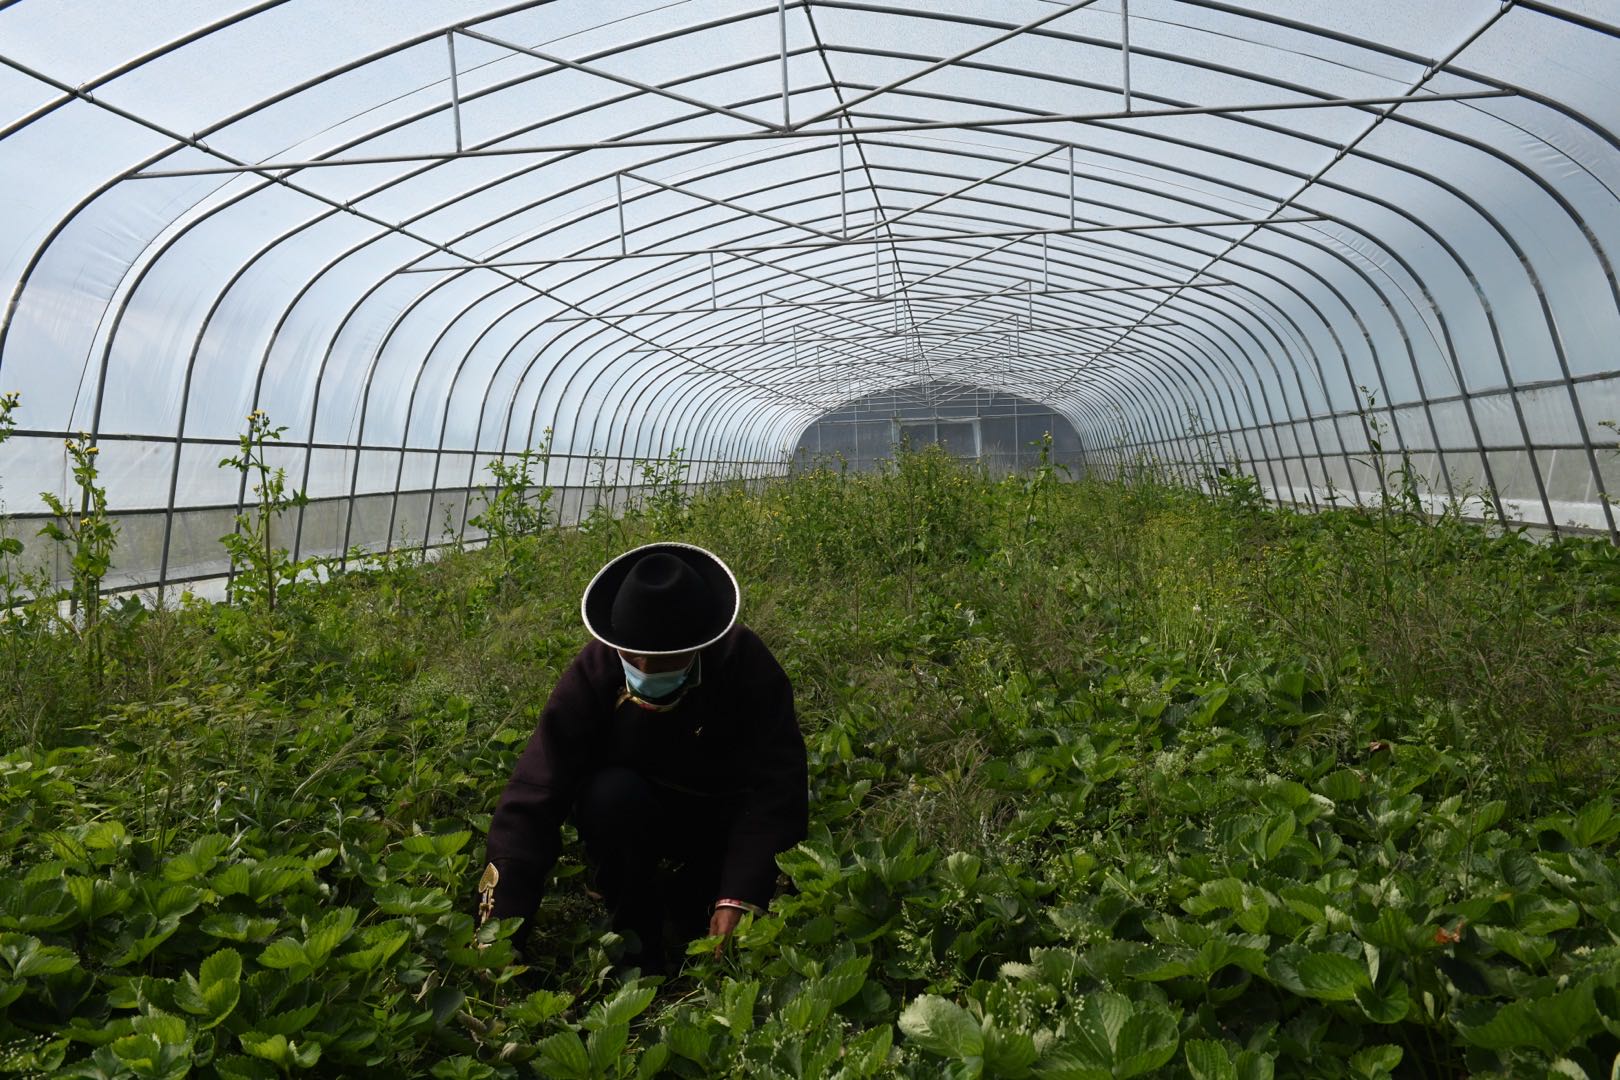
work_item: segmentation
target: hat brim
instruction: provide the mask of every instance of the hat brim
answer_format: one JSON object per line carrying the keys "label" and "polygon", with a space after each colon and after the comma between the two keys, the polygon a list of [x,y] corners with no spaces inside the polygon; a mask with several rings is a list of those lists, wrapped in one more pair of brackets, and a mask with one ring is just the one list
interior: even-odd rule
{"label": "hat brim", "polygon": [[[598,640],[612,648],[642,655],[673,655],[700,650],[716,642],[727,633],[736,622],[740,607],[740,592],[733,573],[718,556],[696,545],[673,542],[647,544],[627,551],[603,566],[587,586],[581,599],[581,615],[587,631]],[[699,575],[714,600],[711,614],[694,619],[691,626],[681,628],[680,647],[657,650],[637,649],[623,641],[615,632],[612,616],[613,603],[632,568],[643,558],[656,553],[668,554],[680,559]]]}

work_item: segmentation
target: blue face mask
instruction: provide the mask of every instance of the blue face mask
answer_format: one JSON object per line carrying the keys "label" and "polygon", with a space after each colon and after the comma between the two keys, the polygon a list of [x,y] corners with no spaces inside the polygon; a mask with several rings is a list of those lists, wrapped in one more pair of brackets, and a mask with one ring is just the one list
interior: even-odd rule
{"label": "blue face mask", "polygon": [[659,673],[645,673],[621,657],[621,662],[629,689],[637,696],[646,699],[662,699],[674,693],[685,683],[691,670],[691,664],[682,670]]}

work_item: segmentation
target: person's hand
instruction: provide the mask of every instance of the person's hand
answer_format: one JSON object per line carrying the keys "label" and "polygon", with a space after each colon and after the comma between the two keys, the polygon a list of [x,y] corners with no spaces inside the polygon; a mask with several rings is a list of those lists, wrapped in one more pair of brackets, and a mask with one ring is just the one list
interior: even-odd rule
{"label": "person's hand", "polygon": [[[708,932],[709,936],[725,938],[732,934],[738,925],[744,912],[738,908],[721,906],[715,908],[710,920]],[[724,945],[723,941],[715,945],[714,955],[717,959],[721,956]]]}

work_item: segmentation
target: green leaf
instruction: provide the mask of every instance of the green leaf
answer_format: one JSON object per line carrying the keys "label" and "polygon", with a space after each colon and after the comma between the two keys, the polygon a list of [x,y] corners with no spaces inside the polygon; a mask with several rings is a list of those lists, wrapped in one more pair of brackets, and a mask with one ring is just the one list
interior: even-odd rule
{"label": "green leaf", "polygon": [[1527,967],[1536,968],[1546,963],[1556,949],[1556,944],[1551,938],[1531,936],[1510,928],[1486,925],[1476,925],[1472,930],[1481,940],[1491,947],[1505,953]]}
{"label": "green leaf", "polygon": [[1587,804],[1576,817],[1569,835],[1571,840],[1577,845],[1590,847],[1603,843],[1620,835],[1620,815],[1616,814],[1613,804],[1607,800],[1600,800]]}
{"label": "green leaf", "polygon": [[874,1076],[887,1064],[893,1042],[893,1027],[886,1023],[868,1029],[850,1041],[845,1048],[844,1059],[845,1067],[855,1078],[866,1078]]}
{"label": "green leaf", "polygon": [[1033,1038],[1022,1031],[1005,1031],[987,1018],[982,1030],[984,1038],[984,1052],[983,1057],[986,1070],[992,1076],[1006,1080],[1016,1080],[1029,1074],[1029,1067],[1038,1059],[1039,1053]]}
{"label": "green leaf", "polygon": [[229,837],[219,834],[210,834],[200,838],[192,844],[188,850],[172,857],[163,864],[162,873],[165,879],[172,882],[184,882],[208,873],[230,845]]}
{"label": "green leaf", "polygon": [[1292,812],[1284,812],[1273,817],[1268,824],[1263,835],[1263,850],[1267,860],[1275,859],[1292,838],[1296,830],[1296,818]]}
{"label": "green leaf", "polygon": [[592,1072],[591,1061],[578,1035],[572,1031],[562,1031],[543,1040],[538,1046],[537,1063],[543,1075],[561,1080],[591,1080]]}
{"label": "green leaf", "polygon": [[1129,1000],[1122,995],[1111,993],[1095,993],[1085,998],[1076,1018],[1075,1029],[1080,1039],[1078,1046],[1085,1051],[1091,1063],[1111,1068],[1117,1060],[1116,1046],[1125,1025],[1131,1018],[1132,1012]]}
{"label": "green leaf", "polygon": [[427,1002],[434,1026],[443,1026],[467,1000],[464,991],[448,986],[439,986],[429,996]]}
{"label": "green leaf", "polygon": [[359,912],[353,907],[340,907],[329,911],[318,923],[306,932],[306,951],[316,963],[323,961],[337,945],[347,939],[357,921]]}
{"label": "green leaf", "polygon": [[842,962],[824,976],[813,983],[811,992],[830,1009],[839,1007],[854,997],[865,984],[867,971],[871,962],[871,955],[862,955]]}
{"label": "green leaf", "polygon": [[560,1014],[573,1003],[574,997],[570,994],[546,990],[539,990],[531,994],[523,1001],[510,1006],[506,1010],[507,1017],[515,1022],[535,1027]]}
{"label": "green leaf", "polygon": [[496,1075],[493,1068],[478,1062],[473,1058],[463,1054],[442,1060],[432,1066],[428,1073],[437,1080],[489,1080]]}
{"label": "green leaf", "polygon": [[0,959],[9,969],[12,977],[18,979],[62,974],[78,966],[77,956],[65,947],[43,945],[40,940],[31,936],[13,933],[0,934]]}
{"label": "green leaf", "polygon": [[1095,1062],[1087,1051],[1070,1046],[1046,1054],[1035,1068],[1035,1075],[1043,1080],[1113,1080],[1114,1074],[1112,1068]]}
{"label": "green leaf", "polygon": [[636,1060],[636,1080],[651,1080],[666,1068],[673,1055],[671,1047],[666,1043],[657,1043],[641,1051]]}
{"label": "green leaf", "polygon": [[1338,953],[1309,953],[1298,960],[1297,967],[1300,984],[1305,995],[1322,1000],[1345,1001],[1355,999],[1358,990],[1371,987],[1366,966],[1361,962]]}
{"label": "green leaf", "polygon": [[1537,1049],[1551,1057],[1559,1056],[1578,1045],[1590,1034],[1595,1034],[1600,1025],[1593,997],[1593,981],[1589,981],[1545,997],[1513,1001],[1492,1012],[1487,1004],[1465,1009],[1455,1017],[1455,1023],[1464,1041],[1490,1050]]}
{"label": "green leaf", "polygon": [[1399,1046],[1389,1045],[1382,1045],[1361,1050],[1352,1056],[1350,1062],[1353,1075],[1364,1080],[1386,1080],[1402,1059],[1403,1051]]}
{"label": "green leaf", "polygon": [[261,1032],[245,1032],[238,1037],[244,1051],[251,1056],[265,1060],[285,1070],[291,1067],[296,1061],[295,1048],[283,1034],[267,1035]]}
{"label": "green leaf", "polygon": [[1525,892],[1533,889],[1542,882],[1543,876],[1538,865],[1530,854],[1518,849],[1510,849],[1503,852],[1499,860],[1499,871],[1504,882],[1516,891]]}
{"label": "green leaf", "polygon": [[1408,1014],[1411,1004],[1405,983],[1397,980],[1381,992],[1369,986],[1356,988],[1354,998],[1367,1017],[1380,1024],[1393,1024],[1402,1021]]}
{"label": "green leaf", "polygon": [[702,1065],[708,1061],[710,1047],[714,1039],[713,1033],[706,1028],[693,1024],[678,1021],[668,1029],[665,1037],[673,1052],[681,1057]]}
{"label": "green leaf", "polygon": [[1507,805],[1504,800],[1494,800],[1481,805],[1468,819],[1470,837],[1476,838],[1487,832],[1500,822],[1506,813]]}
{"label": "green leaf", "polygon": [[308,964],[303,945],[292,938],[284,937],[272,943],[263,950],[258,959],[259,964],[265,967],[285,970]]}
{"label": "green leaf", "polygon": [[908,1039],[922,1048],[940,1056],[959,1060],[982,1055],[984,1046],[983,1036],[979,1025],[966,1010],[946,999],[935,995],[924,995],[911,1002],[902,1012],[898,1020],[899,1029]]}
{"label": "green leaf", "polygon": [[1580,908],[1574,901],[1543,896],[1530,896],[1516,901],[1514,905],[1517,928],[1527,934],[1534,936],[1548,935],[1558,931],[1575,927],[1580,921]]}
{"label": "green leaf", "polygon": [[592,1007],[581,1025],[587,1030],[594,1031],[617,1025],[626,1025],[648,1007],[656,995],[656,988],[651,986],[639,986],[631,984],[621,988],[613,998]]}
{"label": "green leaf", "polygon": [[314,1021],[323,1007],[317,1002],[265,1016],[257,1017],[254,1021],[256,1029],[259,1033],[268,1035],[275,1034],[290,1036],[297,1034]]}
{"label": "green leaf", "polygon": [[1154,1072],[1174,1056],[1179,1044],[1179,1035],[1176,1022],[1168,1013],[1155,1007],[1150,1007],[1132,1016],[1120,1031],[1116,1053],[1115,1076],[1123,1079]]}
{"label": "green leaf", "polygon": [[138,1033],[151,1036],[163,1045],[182,1045],[188,1043],[188,1033],[185,1021],[181,1017],[154,1010],[132,1018],[132,1029]]}
{"label": "green leaf", "polygon": [[965,891],[971,888],[978,878],[982,862],[977,856],[960,852],[956,852],[947,857],[939,870],[941,876]]}
{"label": "green leaf", "polygon": [[247,894],[252,886],[250,868],[240,862],[227,866],[216,874],[210,883],[212,890],[222,897]]}
{"label": "green leaf", "polygon": [[188,972],[183,974],[174,991],[176,1003],[186,1012],[204,1019],[203,1028],[211,1028],[223,1021],[235,1008],[240,998],[241,957],[235,950],[226,949],[218,951],[203,961],[196,976]]}
{"label": "green leaf", "polygon": [[1274,1080],[1275,1070],[1274,1056],[1257,1051],[1245,1050],[1237,1055],[1236,1062],[1237,1080]]}
{"label": "green leaf", "polygon": [[454,900],[442,890],[426,888],[412,888],[395,884],[378,889],[375,895],[377,906],[383,913],[394,915],[433,916],[445,914],[454,909]]}
{"label": "green leaf", "polygon": [[226,1080],[274,1080],[278,1075],[276,1070],[261,1060],[240,1055],[232,1055],[225,1057],[217,1058],[214,1063],[214,1069]]}
{"label": "green leaf", "polygon": [[628,1042],[629,1028],[627,1023],[615,1023],[591,1032],[586,1040],[587,1054],[596,1076],[606,1076],[613,1065],[619,1058]]}
{"label": "green leaf", "polygon": [[722,991],[719,1018],[728,1028],[734,1038],[740,1039],[754,1026],[754,1010],[760,987],[757,981],[751,980],[740,982],[728,979]]}
{"label": "green leaf", "polygon": [[242,970],[241,955],[234,950],[229,948],[216,951],[203,961],[199,968],[198,981],[205,990],[221,983],[236,983],[240,981]]}
{"label": "green leaf", "polygon": [[1237,1071],[1230,1059],[1224,1044],[1210,1040],[1188,1040],[1183,1047],[1184,1056],[1194,1080],[1238,1080]]}
{"label": "green leaf", "polygon": [[1362,797],[1364,789],[1363,783],[1357,773],[1349,769],[1340,769],[1324,777],[1315,783],[1320,793],[1336,803],[1353,801]]}

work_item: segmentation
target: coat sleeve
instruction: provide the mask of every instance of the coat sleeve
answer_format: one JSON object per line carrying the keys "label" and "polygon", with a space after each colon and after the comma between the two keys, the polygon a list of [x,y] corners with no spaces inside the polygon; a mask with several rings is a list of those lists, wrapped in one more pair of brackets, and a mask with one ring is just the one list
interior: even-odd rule
{"label": "coat sleeve", "polygon": [[497,873],[492,906],[484,909],[487,916],[531,919],[542,897],[547,880],[560,851],[560,830],[589,766],[588,733],[600,727],[594,714],[601,706],[585,672],[583,652],[560,677],[493,813],[487,840],[487,860]]}
{"label": "coat sleeve", "polygon": [[762,673],[750,689],[745,720],[748,737],[738,759],[748,764],[751,782],[730,828],[717,898],[740,899],[764,908],[774,895],[778,871],[774,857],[801,842],[808,833],[808,782],[805,744],[795,716],[791,686],[784,671],[762,643],[756,645],[761,655],[749,665]]}

